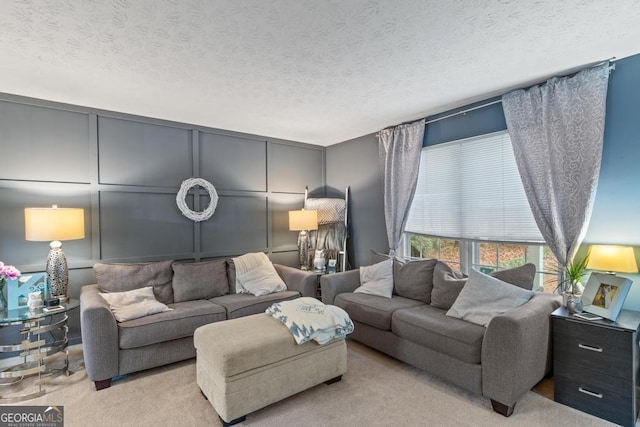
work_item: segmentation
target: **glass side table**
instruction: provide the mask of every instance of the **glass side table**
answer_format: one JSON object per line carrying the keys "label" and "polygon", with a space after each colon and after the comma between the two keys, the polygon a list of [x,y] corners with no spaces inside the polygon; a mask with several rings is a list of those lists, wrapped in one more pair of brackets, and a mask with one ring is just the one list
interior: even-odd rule
{"label": "glass side table", "polygon": [[[42,386],[42,376],[49,376],[53,377],[66,373],[69,367],[68,354],[68,312],[79,307],[80,303],[78,299],[69,299],[67,303],[62,304],[62,308],[56,311],[46,311],[42,308],[35,310],[30,310],[26,308],[15,310],[5,310],[0,313],[0,328],[15,326],[23,326],[19,331],[22,337],[21,343],[11,344],[0,343],[0,353],[18,353],[2,361],[6,367],[0,371],[0,393],[4,387],[9,387],[19,383],[26,377],[38,375],[37,388],[34,392],[13,397],[4,397],[4,393],[0,395],[0,403],[11,403],[29,399],[44,395],[46,391]],[[50,357],[64,351],[63,363],[61,367],[47,366]],[[51,334],[52,340],[47,341],[43,334]],[[55,332],[61,331],[60,337],[56,339]]]}

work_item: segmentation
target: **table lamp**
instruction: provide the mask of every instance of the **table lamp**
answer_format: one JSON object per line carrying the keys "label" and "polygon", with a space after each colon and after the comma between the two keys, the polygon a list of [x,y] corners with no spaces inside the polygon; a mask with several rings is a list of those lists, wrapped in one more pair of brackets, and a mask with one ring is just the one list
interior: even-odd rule
{"label": "table lamp", "polygon": [[295,211],[289,211],[289,230],[294,231],[299,231],[298,243],[299,253],[300,270],[307,270],[309,261],[308,253],[309,247],[308,230],[318,230],[318,225],[317,210],[297,210]]}
{"label": "table lamp", "polygon": [[63,302],[67,300],[68,278],[68,268],[66,259],[61,247],[61,241],[81,239],[85,238],[84,215],[84,209],[78,208],[58,208],[56,204],[49,208],[25,208],[25,237],[27,241],[51,241],[49,254],[46,265],[46,271],[49,283],[49,293],[51,298],[58,298]]}
{"label": "table lamp", "polygon": [[634,253],[633,247],[629,246],[599,245],[592,245],[590,249],[588,261],[586,268],[592,270],[604,271],[613,274],[616,272],[629,273],[637,273],[638,269]]}

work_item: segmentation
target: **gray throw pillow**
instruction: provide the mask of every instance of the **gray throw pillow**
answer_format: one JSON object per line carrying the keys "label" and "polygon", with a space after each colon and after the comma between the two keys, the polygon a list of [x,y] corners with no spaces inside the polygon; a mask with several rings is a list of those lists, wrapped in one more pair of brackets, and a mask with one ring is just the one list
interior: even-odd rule
{"label": "gray throw pillow", "polygon": [[[394,286],[393,293],[402,297],[426,302],[428,305],[431,301],[431,296],[433,285],[433,274],[437,259],[406,260],[398,257],[394,257],[393,278]],[[392,258],[388,255],[379,253],[372,250],[370,252],[370,261],[372,265]]]}
{"label": "gray throw pillow", "polygon": [[452,270],[445,262],[438,261],[434,267],[433,278],[433,288],[431,294],[431,306],[448,310],[453,304],[467,281],[466,276],[462,273]]}
{"label": "gray throw pillow", "polygon": [[493,317],[500,315],[527,302],[534,295],[533,291],[523,289],[515,285],[510,284],[491,276],[472,269],[466,283],[455,302],[447,312],[446,315],[487,327]]}
{"label": "gray throw pillow", "polygon": [[397,295],[410,299],[422,301],[428,304],[431,302],[431,296],[433,287],[434,269],[438,261],[434,259],[415,260],[405,261],[396,258],[394,261],[394,290]]}
{"label": "gray throw pillow", "polygon": [[171,267],[173,260],[156,262],[127,264],[110,264],[96,263],[93,267],[99,289],[103,292],[124,292],[149,286],[153,287],[153,291],[155,296],[158,301],[164,304],[168,304],[173,303],[173,292],[172,283],[173,271]]}
{"label": "gray throw pillow", "polygon": [[509,269],[496,271],[492,272],[490,275],[503,281],[527,290],[532,290],[536,271],[535,265],[531,263],[528,263],[521,266]]}
{"label": "gray throw pillow", "polygon": [[[431,305],[437,307],[448,310],[452,306],[466,282],[466,275],[452,270],[448,265],[439,261],[434,270],[433,287],[431,298]],[[532,289],[536,271],[535,265],[528,263],[521,266],[493,272],[489,275],[502,281],[527,290]]]}
{"label": "gray throw pillow", "polygon": [[227,279],[229,290],[231,294],[235,294],[236,292],[236,273],[235,264],[233,260],[233,258],[230,258],[226,260],[227,266]]}
{"label": "gray throw pillow", "polygon": [[172,284],[174,296],[174,302],[178,302],[212,298],[230,293],[227,278],[227,267],[226,260],[215,260],[195,263],[174,263],[172,266],[174,274]]}

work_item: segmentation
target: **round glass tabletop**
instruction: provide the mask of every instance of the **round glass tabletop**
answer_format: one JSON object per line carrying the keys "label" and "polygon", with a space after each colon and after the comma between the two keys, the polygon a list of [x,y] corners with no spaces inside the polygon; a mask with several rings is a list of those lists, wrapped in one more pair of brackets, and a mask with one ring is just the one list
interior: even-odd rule
{"label": "round glass tabletop", "polygon": [[60,304],[63,308],[53,311],[45,311],[43,306],[35,310],[31,310],[27,307],[19,309],[5,310],[0,311],[0,327],[18,322],[22,322],[34,320],[54,315],[55,314],[64,313],[79,307],[80,303],[78,299],[69,299],[67,303]]}

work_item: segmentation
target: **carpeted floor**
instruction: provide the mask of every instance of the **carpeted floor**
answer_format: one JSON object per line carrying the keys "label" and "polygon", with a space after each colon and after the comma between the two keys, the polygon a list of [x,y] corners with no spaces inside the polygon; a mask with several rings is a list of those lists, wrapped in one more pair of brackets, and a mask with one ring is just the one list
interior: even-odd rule
{"label": "carpeted floor", "polygon": [[[488,399],[470,393],[355,342],[348,340],[348,371],[341,382],[328,386],[323,384],[248,415],[242,426],[447,426],[547,426],[570,425],[583,427],[612,425],[602,420],[552,401],[534,392],[528,392],[517,405],[514,414],[508,419],[493,412]],[[220,426],[217,415],[208,401],[204,399],[195,382],[195,359],[127,376],[115,381],[111,388],[96,392],[82,367],[81,350],[77,348],[70,351],[71,368],[78,370],[73,376],[56,378],[45,384],[47,395],[21,403],[25,405],[64,405],[65,427],[83,426]]]}

